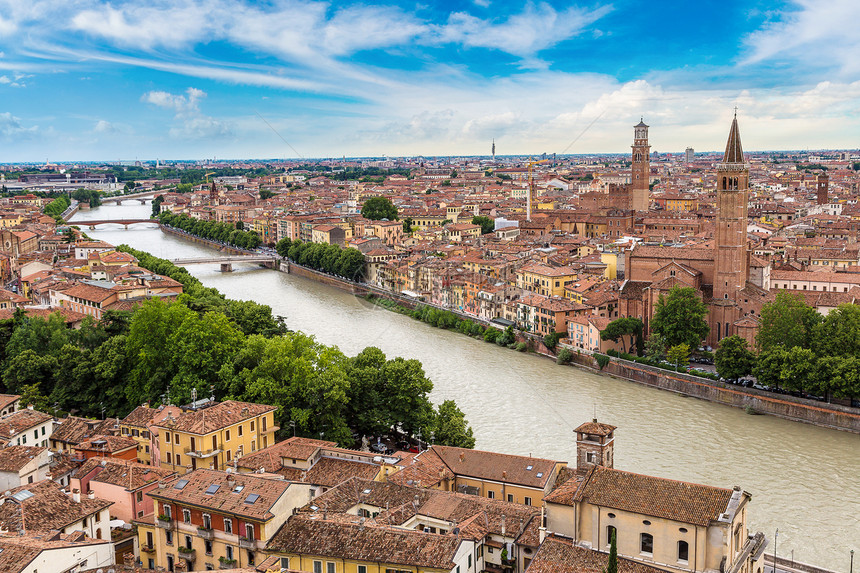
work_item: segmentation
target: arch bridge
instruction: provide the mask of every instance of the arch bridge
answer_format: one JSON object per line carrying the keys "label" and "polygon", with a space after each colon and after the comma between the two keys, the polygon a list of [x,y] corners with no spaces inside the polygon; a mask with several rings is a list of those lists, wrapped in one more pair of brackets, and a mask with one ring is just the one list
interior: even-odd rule
{"label": "arch bridge", "polygon": [[208,264],[219,263],[221,272],[231,272],[233,269],[233,263],[256,263],[269,268],[277,268],[277,258],[265,255],[232,255],[230,256],[196,258],[182,258],[171,260],[172,263],[178,266],[184,266],[196,264]]}
{"label": "arch bridge", "polygon": [[112,224],[123,225],[127,230],[130,225],[142,223],[147,223],[161,225],[157,219],[146,218],[148,219],[123,219],[101,220],[78,220],[80,221],[71,220],[67,221],[67,225],[88,226],[92,231],[97,225]]}

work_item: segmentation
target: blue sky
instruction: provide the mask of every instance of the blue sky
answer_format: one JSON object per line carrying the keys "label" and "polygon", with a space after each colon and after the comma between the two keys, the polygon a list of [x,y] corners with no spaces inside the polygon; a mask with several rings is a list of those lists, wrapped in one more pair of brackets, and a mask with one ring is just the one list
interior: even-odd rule
{"label": "blue sky", "polygon": [[170,158],[311,157],[487,154],[494,137],[500,154],[628,151],[633,127],[642,115],[651,126],[651,143],[656,151],[713,150],[723,147],[734,106],[738,106],[745,149],[858,148],[860,133],[860,2],[849,0],[650,2],[618,1],[607,3],[465,1],[448,3],[207,0],[133,2],[89,0],[0,0],[0,162]]}

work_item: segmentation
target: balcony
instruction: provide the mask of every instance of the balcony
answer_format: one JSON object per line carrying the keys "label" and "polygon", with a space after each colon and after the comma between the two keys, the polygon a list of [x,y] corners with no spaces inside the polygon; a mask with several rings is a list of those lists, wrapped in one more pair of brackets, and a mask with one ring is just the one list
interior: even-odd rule
{"label": "balcony", "polygon": [[140,548],[142,552],[149,553],[155,553],[156,549],[152,546],[148,545],[142,545]]}
{"label": "balcony", "polygon": [[256,550],[256,540],[243,537],[239,537],[239,547],[245,549]]}
{"label": "balcony", "polygon": [[203,459],[215,456],[224,451],[220,448],[214,448],[205,450],[197,449],[185,448],[184,453],[188,456],[194,458]]}
{"label": "balcony", "polygon": [[189,549],[184,546],[178,546],[178,556],[190,562],[194,561],[196,557],[196,549]]}
{"label": "balcony", "polygon": [[226,559],[222,557],[219,557],[219,569],[224,570],[234,569],[238,562],[234,559]]}
{"label": "balcony", "polygon": [[214,532],[210,527],[209,529],[202,527],[198,527],[197,530],[199,536],[204,539],[211,540],[214,538]]}
{"label": "balcony", "polygon": [[172,529],[174,524],[173,520],[164,516],[159,516],[155,521],[156,527],[164,529]]}

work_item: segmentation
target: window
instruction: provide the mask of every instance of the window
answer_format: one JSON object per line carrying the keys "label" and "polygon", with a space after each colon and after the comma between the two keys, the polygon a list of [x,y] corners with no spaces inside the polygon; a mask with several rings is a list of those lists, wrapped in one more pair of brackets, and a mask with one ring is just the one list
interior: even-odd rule
{"label": "window", "polygon": [[689,547],[687,541],[678,541],[678,561],[688,562]]}
{"label": "window", "polygon": [[587,452],[586,455],[586,459],[587,463],[591,463],[592,464],[596,463],[596,456],[594,452]]}
{"label": "window", "polygon": [[139,491],[137,492],[136,493],[136,500],[139,504],[140,503],[143,501],[143,492]]}
{"label": "window", "polygon": [[252,421],[250,421],[250,430],[253,431],[255,430],[255,423],[252,419]]}
{"label": "window", "polygon": [[357,573],[367,573],[367,567],[364,565],[360,565],[359,564]]}
{"label": "window", "polygon": [[487,493],[489,499],[494,499],[495,497],[495,492],[491,490]]}
{"label": "window", "polygon": [[230,431],[229,429],[225,431],[225,441],[230,441],[231,437],[230,435]]}
{"label": "window", "polygon": [[256,539],[255,538],[254,524],[246,523],[246,538],[250,540]]}
{"label": "window", "polygon": [[524,504],[527,505],[532,505],[532,501],[531,497],[525,497],[524,500]]}
{"label": "window", "polygon": [[507,500],[508,502],[513,503],[514,501],[514,495],[512,494],[507,494]]}
{"label": "window", "polygon": [[333,562],[327,562],[326,565],[326,569],[327,573],[336,573],[336,564]]}
{"label": "window", "polygon": [[265,431],[266,431],[267,427],[267,419],[268,418],[264,417],[262,419],[262,430]]}
{"label": "window", "polygon": [[228,518],[224,518],[224,529],[226,533],[231,533],[231,535],[233,531],[232,524],[232,520]]}
{"label": "window", "polygon": [[46,431],[44,425],[41,429],[41,435],[44,436]]}
{"label": "window", "polygon": [[166,455],[166,461],[168,464],[172,464],[172,457],[170,452],[167,452]]}
{"label": "window", "polygon": [[172,519],[172,506],[167,504],[162,504],[164,515],[165,515],[170,519]]}
{"label": "window", "polygon": [[470,553],[468,556],[467,565],[470,570],[472,566],[472,556]]}
{"label": "window", "polygon": [[640,552],[649,555],[653,555],[653,535],[646,533],[640,533]]}
{"label": "window", "polygon": [[[283,569],[289,569],[289,558],[287,557],[281,557],[280,560],[280,568]],[[359,566],[359,573],[363,573],[361,571],[361,567],[365,567],[363,566]]]}
{"label": "window", "polygon": [[313,573],[322,573],[322,562],[320,561],[314,561],[313,564]]}
{"label": "window", "polygon": [[217,436],[212,436],[212,450],[217,449]]}
{"label": "window", "polygon": [[205,540],[204,541],[204,549],[206,554],[208,555],[212,555],[213,549],[213,545],[211,540],[207,539]]}
{"label": "window", "polygon": [[211,522],[211,516],[208,514],[204,513],[202,517],[203,517],[203,528],[206,529],[211,529],[212,525]]}
{"label": "window", "polygon": [[226,556],[228,560],[233,560],[234,558],[234,554],[233,547],[229,545],[226,545],[225,548]]}
{"label": "window", "polygon": [[226,450],[226,461],[231,461],[232,457],[231,450]]}
{"label": "window", "polygon": [[185,535],[185,546],[188,550],[192,548],[192,537],[189,535]]}
{"label": "window", "polygon": [[189,509],[184,509],[182,510],[183,518],[183,522],[186,523],[190,523],[191,521],[191,513]]}
{"label": "window", "polygon": [[174,436],[174,441],[176,445],[180,444],[180,437],[178,433],[175,433]]}
{"label": "window", "polygon": [[38,439],[39,436],[38,431],[39,430],[34,430],[34,439]]}
{"label": "window", "polygon": [[180,464],[181,466],[181,459],[180,454],[176,454],[175,459],[175,465],[179,466]]}
{"label": "window", "polygon": [[607,535],[606,540],[606,545],[610,547],[613,536],[615,537],[617,544],[617,531],[616,527],[609,525],[611,526],[607,526],[606,531]]}
{"label": "window", "polygon": [[173,531],[171,530],[166,530],[165,533],[165,540],[166,544],[171,545],[173,544]]}

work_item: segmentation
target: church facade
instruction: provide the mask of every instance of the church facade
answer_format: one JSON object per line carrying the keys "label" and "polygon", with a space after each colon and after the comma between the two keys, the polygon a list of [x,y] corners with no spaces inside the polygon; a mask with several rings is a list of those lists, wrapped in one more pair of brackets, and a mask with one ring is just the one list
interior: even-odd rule
{"label": "church facade", "polygon": [[[747,213],[749,197],[749,165],[744,158],[736,116],[732,123],[723,159],[717,166],[717,211],[713,243],[697,247],[638,245],[626,253],[625,264],[626,280],[622,285],[619,300],[620,315],[642,318],[647,332],[659,299],[675,286],[695,288],[708,307],[708,320],[710,331],[705,343],[714,347],[725,336],[740,335],[753,344],[758,329],[760,312],[770,289],[768,273],[752,267],[755,263],[747,240]],[[647,153],[647,126],[644,126],[644,147],[634,138],[634,175],[636,149],[641,154]],[[636,203],[635,179],[631,191],[631,203]]]}

